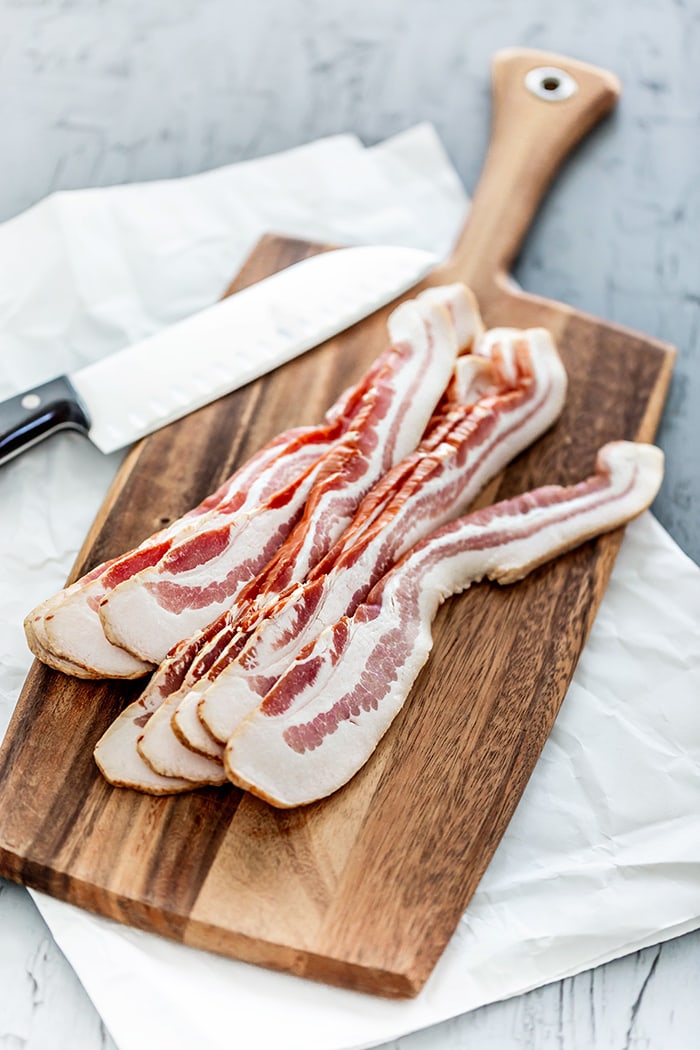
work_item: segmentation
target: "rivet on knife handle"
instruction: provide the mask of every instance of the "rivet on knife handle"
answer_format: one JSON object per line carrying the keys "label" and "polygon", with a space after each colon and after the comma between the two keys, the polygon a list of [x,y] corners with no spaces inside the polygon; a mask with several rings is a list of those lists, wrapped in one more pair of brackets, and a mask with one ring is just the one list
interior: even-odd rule
{"label": "rivet on knife handle", "polygon": [[87,434],[90,426],[89,417],[74,388],[66,376],[61,376],[8,399],[0,404],[0,465],[26,449],[61,429],[75,429]]}

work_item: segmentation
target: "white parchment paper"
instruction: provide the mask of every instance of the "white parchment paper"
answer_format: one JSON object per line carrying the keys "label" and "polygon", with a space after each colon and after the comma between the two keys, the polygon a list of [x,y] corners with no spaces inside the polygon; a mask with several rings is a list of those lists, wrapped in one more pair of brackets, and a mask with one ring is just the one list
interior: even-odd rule
{"label": "white parchment paper", "polygon": [[[325,1050],[369,1046],[700,926],[700,573],[648,513],[629,527],[606,597],[559,717],[512,822],[463,920],[422,994],[413,1002],[396,1003],[334,989],[216,957],[99,919],[36,893],[38,906],[122,1050],[211,1048],[235,1045]],[[217,299],[260,234],[270,230],[339,243],[403,243],[446,255],[467,207],[464,192],[432,129],[423,125],[368,151],[352,136],[335,137],[281,155],[179,180],[55,195],[0,228],[0,397],[113,351]],[[31,660],[20,629],[26,610],[61,586],[121,457],[104,457],[77,435],[65,434],[0,469],[0,728],[3,732]]]}

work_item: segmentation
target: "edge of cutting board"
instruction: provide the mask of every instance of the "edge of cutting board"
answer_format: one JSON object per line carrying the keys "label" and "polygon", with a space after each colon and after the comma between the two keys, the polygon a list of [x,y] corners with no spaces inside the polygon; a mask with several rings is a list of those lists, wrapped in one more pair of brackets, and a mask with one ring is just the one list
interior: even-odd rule
{"label": "edge of cutting board", "polygon": [[[618,530],[545,567],[514,588],[478,587],[442,608],[435,623],[436,650],[407,703],[366,767],[335,796],[302,810],[280,811],[235,790],[204,789],[165,800],[139,795],[104,784],[77,737],[95,740],[117,708],[140,688],[140,684],[82,683],[34,664],[17,706],[0,757],[6,776],[0,786],[0,873],[87,909],[182,942],[299,975],[391,997],[416,996],[427,979],[477,885],[516,806],[550,730],[600,601],[623,533]],[[134,542],[163,524],[129,496],[135,476],[150,477],[159,454],[166,457],[168,476],[184,483],[176,498],[156,490],[153,515],[177,513],[192,485],[208,490],[259,442],[263,393],[285,384],[261,381],[142,441],[127,455],[83,544],[71,578],[117,551],[110,548],[109,523]],[[665,345],[534,297],[499,289],[483,307],[488,321],[506,304],[509,323],[531,323],[546,312],[565,333],[573,326],[575,338],[640,348],[638,413],[628,425],[648,439],[658,423],[672,364],[672,353]],[[489,499],[526,487],[548,463],[589,454],[577,449],[578,433],[568,434],[566,454],[557,451],[556,432],[546,436],[489,488]],[[323,247],[268,235],[243,267],[236,289]],[[463,643],[490,616],[492,639],[508,636],[513,644],[507,652],[464,652]],[[540,616],[551,635],[531,667],[520,637],[530,619]],[[232,447],[210,450],[229,405],[236,405]],[[52,755],[50,734],[68,721],[72,730],[48,772],[40,766]],[[341,389],[358,364],[334,355],[332,383]],[[196,467],[194,481],[179,461],[177,435],[186,435]],[[311,351],[294,375],[313,367],[329,347]],[[362,332],[362,323],[340,341],[349,346]],[[473,704],[464,706],[465,674]],[[179,822],[181,841],[167,837]],[[436,738],[425,740],[425,718]],[[569,624],[569,634],[557,633],[557,623]],[[78,698],[94,706],[78,710]],[[452,792],[445,810],[446,783]],[[406,882],[409,861],[414,879]]]}

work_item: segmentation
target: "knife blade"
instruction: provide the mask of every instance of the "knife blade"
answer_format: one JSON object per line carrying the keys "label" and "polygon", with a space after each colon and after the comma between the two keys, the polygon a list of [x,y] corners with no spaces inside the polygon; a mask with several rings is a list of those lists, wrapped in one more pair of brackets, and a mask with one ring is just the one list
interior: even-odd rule
{"label": "knife blade", "polygon": [[74,429],[85,433],[102,452],[110,453],[240,387],[339,333],[412,287],[437,264],[433,254],[417,249],[380,246],[341,248],[301,261],[135,344],[68,375],[63,375],[0,402],[0,465],[59,430]]}

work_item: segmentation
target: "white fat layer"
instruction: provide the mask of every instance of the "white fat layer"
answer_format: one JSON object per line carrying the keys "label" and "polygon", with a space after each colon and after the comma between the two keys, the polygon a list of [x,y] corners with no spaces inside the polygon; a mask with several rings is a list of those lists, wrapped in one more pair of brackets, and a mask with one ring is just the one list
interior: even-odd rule
{"label": "white fat layer", "polygon": [[51,653],[41,642],[35,631],[33,621],[28,617],[24,623],[25,634],[29,648],[35,656],[48,666],[67,674],[88,680],[97,680],[100,676]]}
{"label": "white fat layer", "polygon": [[513,328],[500,327],[489,329],[483,332],[475,345],[474,354],[492,359],[495,349],[500,351],[502,368],[507,382],[514,382],[517,375],[514,347],[515,341],[526,335],[531,343],[533,339],[533,333],[544,333],[547,339],[551,341],[549,334],[545,329],[534,329],[522,330]]}
{"label": "white fat layer", "polygon": [[152,670],[152,664],[140,660],[122,648],[111,643],[106,639],[97,611],[89,604],[91,599],[98,599],[103,593],[103,587],[98,579],[66,596],[56,608],[52,616],[44,621],[49,650],[57,655],[104,677],[127,678],[139,677]]}
{"label": "white fat layer", "polygon": [[[339,660],[333,658],[333,629],[325,630],[297,662],[297,666],[321,657],[324,665],[311,684],[300,689],[282,715],[265,714],[264,705],[252,713],[229,740],[224,760],[232,781],[279,806],[297,806],[325,796],[340,787],[364,764],[401,707],[432,646],[430,625],[440,602],[485,576],[504,582],[519,579],[536,566],[591,537],[616,527],[647,508],[657,493],[662,477],[663,458],[658,448],[617,441],[600,450],[596,472],[610,476],[607,488],[575,494],[565,502],[533,504],[526,511],[480,520],[477,513],[451,525],[415,549],[373,590],[368,602],[380,606],[379,618],[370,619],[359,612],[349,623],[350,639]],[[378,691],[390,680],[387,694],[377,696],[376,707],[349,712],[316,746],[299,753],[285,740],[285,732],[313,721],[323,724],[369,663],[373,651],[393,628],[409,643],[406,658],[394,668],[394,678],[385,670]],[[467,547],[475,538],[516,530],[525,523],[530,534],[479,551]],[[271,698],[282,693],[292,666],[266,701],[268,712]]]}
{"label": "white fat layer", "polygon": [[437,302],[447,308],[454,326],[460,352],[464,353],[470,351],[476,341],[482,334],[484,330],[483,324],[475,296],[464,284],[458,283],[450,285],[428,288],[417,297],[419,304]]}
{"label": "white fat layer", "polygon": [[497,381],[492,362],[487,358],[469,354],[458,359],[454,372],[454,402],[459,405],[470,406],[476,403],[480,398],[497,392]]}
{"label": "white fat layer", "polygon": [[[395,409],[382,423],[383,432],[377,446],[381,453],[398,408],[400,415],[399,424],[391,453],[390,466],[400,461],[418,444],[436,406],[452,375],[459,347],[454,327],[447,309],[440,303],[426,300],[422,305],[415,301],[404,302],[389,317],[389,331],[392,342],[396,344],[406,343],[413,346],[412,367],[401,370],[394,404]],[[405,411],[407,394],[411,396],[409,410]],[[416,379],[420,385],[415,389]]]}
{"label": "white fat layer", "polygon": [[[452,460],[452,470],[426,481],[416,498],[409,499],[350,569],[332,569],[325,579],[322,597],[314,613],[302,627],[297,622],[297,605],[302,591],[293,591],[284,606],[276,608],[274,617],[264,619],[241,653],[205,690],[199,708],[200,718],[218,740],[226,741],[262,698],[255,676],[276,677],[282,675],[302,647],[312,642],[324,628],[333,625],[346,613],[365,580],[367,593],[380,551],[393,562],[429,532],[466,510],[483,486],[553,423],[561,411],[565,394],[566,378],[561,362],[548,334],[543,329],[523,331],[499,330],[499,339],[484,343],[483,352],[492,352],[495,345],[508,349],[516,339],[525,339],[531,347],[536,381],[535,402],[539,391],[549,390],[549,394],[532,416],[532,402],[501,415],[487,451],[478,449],[481,461],[475,470],[472,456],[467,456],[460,468],[452,447],[447,448],[448,463]],[[437,498],[451,482],[454,486],[454,497],[438,510]],[[416,500],[429,502],[420,515],[415,513]],[[465,479],[462,485],[453,484],[461,474]]]}
{"label": "white fat layer", "polygon": [[221,763],[196,753],[185,747],[172,730],[171,719],[183,695],[178,691],[166,699],[154,713],[143,730],[137,742],[137,750],[141,758],[150,766],[152,770],[162,776],[182,778],[196,784],[217,784],[224,783],[226,779]]}
{"label": "white fat layer", "polygon": [[[409,624],[391,601],[383,609],[379,620],[359,623],[351,621],[351,639],[341,659],[334,665],[329,652],[332,645],[332,631],[323,632],[314,648],[314,657],[320,654],[326,657],[323,670],[312,686],[302,692],[292,710],[283,716],[271,718],[259,709],[248,718],[230,740],[226,749],[225,763],[229,777],[240,786],[245,787],[275,805],[283,807],[302,805],[331,794],[349,780],[367,761],[402,706],[432,647],[430,627],[415,620]],[[285,730],[306,723],[328,711],[352,686],[353,677],[348,669],[365,667],[375,647],[382,644],[381,635],[397,627],[412,638],[410,653],[378,704],[349,719],[342,719],[319,747],[299,753],[289,746],[283,736]]]}
{"label": "white fat layer", "polygon": [[201,694],[194,690],[187,693],[180,701],[171,721],[173,729],[184,744],[197,753],[223,761],[223,745],[214,739],[204,726],[198,715],[198,704]]}
{"label": "white fat layer", "polygon": [[162,795],[182,792],[192,789],[192,783],[185,779],[164,777],[157,774],[146,764],[137,752],[137,741],[144,729],[135,720],[148,712],[141,701],[136,701],[123,711],[98,742],[94,751],[94,757],[98,766],[108,782],[115,786],[137,789],[150,794]]}
{"label": "white fat layer", "polygon": [[94,678],[99,676],[57,654],[52,652],[51,645],[47,630],[47,625],[65,600],[79,588],[79,581],[46,599],[31,611],[24,619],[25,636],[30,650],[37,658],[55,668],[80,677]]}
{"label": "white fat layer", "polygon": [[254,515],[244,515],[231,525],[233,536],[222,555],[187,571],[171,575],[157,568],[147,569],[112,590],[102,601],[99,612],[104,631],[111,641],[127,649],[142,658],[158,664],[177,642],[204,627],[231,606],[237,594],[251,576],[241,579],[229,595],[217,601],[211,601],[203,608],[186,607],[180,612],[174,612],[163,608],[145,584],[171,581],[182,587],[204,587],[221,579],[247,561],[256,564],[261,552],[288,523],[290,514],[297,512],[307,495],[309,486],[301,487],[294,501],[295,506],[262,511]]}
{"label": "white fat layer", "polygon": [[[235,531],[223,554],[191,569],[169,576],[166,559],[157,566],[143,570],[110,592],[99,607],[104,632],[111,642],[128,650],[141,659],[158,663],[175,643],[210,622],[235,600],[237,590],[220,601],[213,601],[198,609],[186,607],[177,614],[162,608],[146,588],[147,584],[170,580],[179,587],[204,587],[219,579],[265,547],[266,540],[277,534],[307,497],[314,479],[312,471],[289,504],[274,510],[264,506],[256,513],[248,515],[243,527],[231,526]],[[397,372],[391,412],[381,421],[376,456],[362,488],[357,491],[357,502],[382,472],[382,451],[396,418],[401,418],[392,452],[394,463],[404,457],[418,442],[454,368],[457,351],[455,331],[447,311],[442,305],[405,302],[395,310],[388,321],[393,343],[407,343],[411,348],[410,359]],[[409,395],[411,399],[410,411],[404,411]],[[346,521],[339,524],[338,534]]]}

